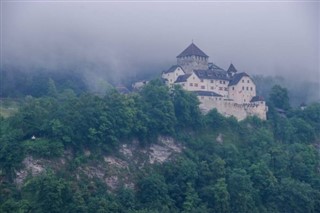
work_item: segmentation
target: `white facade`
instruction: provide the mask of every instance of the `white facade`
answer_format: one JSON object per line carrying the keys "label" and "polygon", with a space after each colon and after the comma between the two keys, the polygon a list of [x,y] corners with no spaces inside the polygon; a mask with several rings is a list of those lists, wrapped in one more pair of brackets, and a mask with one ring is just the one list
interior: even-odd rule
{"label": "white facade", "polygon": [[252,116],[254,115],[266,121],[266,113],[268,108],[261,97],[256,96],[256,85],[247,73],[238,73],[234,66],[231,64],[227,72],[214,64],[209,68],[208,63],[208,58],[198,47],[192,44],[178,56],[178,65],[172,67],[167,71],[162,73],[162,77],[170,87],[174,84],[181,85],[183,89],[196,92],[200,102],[200,107],[203,112],[207,112],[212,109],[215,108],[222,114],[226,116],[234,116],[239,120],[243,120],[248,116]]}
{"label": "white facade", "polygon": [[178,77],[185,74],[185,73],[181,67],[179,66],[174,66],[170,68],[171,70],[162,73],[162,78],[165,79],[166,79],[166,83],[169,85],[173,85],[175,81],[176,81]]}
{"label": "white facade", "polygon": [[229,95],[228,96],[229,98],[234,100],[234,102],[239,103],[250,103],[251,99],[256,96],[256,87],[254,83],[250,77],[246,76],[245,76],[240,79],[240,81],[235,85],[231,85],[228,87],[228,91]]}

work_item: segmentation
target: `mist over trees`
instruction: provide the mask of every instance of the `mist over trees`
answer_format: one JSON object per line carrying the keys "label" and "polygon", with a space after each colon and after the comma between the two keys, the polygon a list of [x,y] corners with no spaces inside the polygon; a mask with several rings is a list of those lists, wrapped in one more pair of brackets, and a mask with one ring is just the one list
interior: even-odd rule
{"label": "mist over trees", "polygon": [[[57,91],[61,92],[65,89],[71,89],[77,94],[85,92],[91,92],[99,94],[104,94],[105,92],[113,87],[121,85],[131,90],[132,84],[140,80],[149,80],[158,76],[164,66],[155,67],[151,68],[160,72],[151,72],[147,67],[146,70],[135,71],[129,74],[114,76],[114,72],[107,73],[102,75],[94,69],[90,71],[85,69],[50,69],[40,68],[32,70],[24,68],[11,66],[4,66],[1,71],[1,80],[0,85],[1,89],[0,94],[0,98],[21,98],[27,95],[30,95],[34,97],[40,97],[44,95],[48,92],[48,83],[51,78],[54,81]],[[275,85],[280,85],[288,90],[288,94],[290,103],[293,107],[299,107],[302,103],[307,104],[320,101],[320,83],[305,80],[295,79],[290,76],[281,77],[279,76],[252,75],[257,88],[257,94],[263,97],[267,100],[272,87]]]}

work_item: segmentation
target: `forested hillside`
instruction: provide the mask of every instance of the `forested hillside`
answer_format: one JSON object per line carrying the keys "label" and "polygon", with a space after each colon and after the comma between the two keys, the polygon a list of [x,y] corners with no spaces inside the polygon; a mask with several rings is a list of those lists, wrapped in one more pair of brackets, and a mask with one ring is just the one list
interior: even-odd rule
{"label": "forested hillside", "polygon": [[[305,109],[291,108],[287,89],[278,86],[272,87],[268,100],[269,111],[267,122],[252,116],[239,123],[234,117],[225,118],[214,109],[204,116],[198,109],[199,102],[196,96],[177,87],[170,90],[159,80],[153,80],[138,92],[125,95],[111,89],[103,96],[61,88],[57,89],[54,80],[51,79],[44,93],[36,97],[26,96],[17,112],[6,118],[0,116],[0,212],[100,212],[156,213],[165,212],[200,212],[237,212],[241,213],[258,212],[282,213],[301,212],[320,212],[320,103],[309,104]],[[172,138],[182,151],[160,163],[149,163],[145,161],[137,166],[137,161],[127,161],[128,168],[117,171],[110,171],[99,167],[101,161],[108,156],[121,156],[120,147],[136,145],[138,149],[144,150],[157,143],[160,136]],[[35,175],[30,171],[21,182],[17,181],[19,174],[25,167],[24,160],[33,158],[48,164],[44,169]],[[117,173],[120,180],[130,179],[130,184],[123,182],[113,188],[104,181],[111,172]],[[97,168],[101,177],[86,175],[80,171],[89,166]]]}

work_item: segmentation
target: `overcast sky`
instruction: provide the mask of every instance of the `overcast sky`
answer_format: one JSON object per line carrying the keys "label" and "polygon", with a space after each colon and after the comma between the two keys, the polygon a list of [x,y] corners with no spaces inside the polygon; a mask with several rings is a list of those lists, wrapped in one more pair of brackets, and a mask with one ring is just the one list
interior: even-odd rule
{"label": "overcast sky", "polygon": [[257,74],[273,75],[277,74],[282,75],[290,73],[298,77],[319,81],[319,55],[320,19],[319,14],[320,6],[319,2],[226,2],[156,2],[152,3],[140,2],[81,2],[62,1],[58,2],[16,1],[1,1],[2,64],[11,64],[27,66],[52,68],[59,67],[72,67],[78,64],[86,63],[105,72],[121,73],[134,72],[150,67],[157,67],[155,73],[167,69],[176,62],[176,56],[186,48],[192,41],[206,53],[210,56],[209,60],[221,67],[227,69],[231,61],[241,71]]}

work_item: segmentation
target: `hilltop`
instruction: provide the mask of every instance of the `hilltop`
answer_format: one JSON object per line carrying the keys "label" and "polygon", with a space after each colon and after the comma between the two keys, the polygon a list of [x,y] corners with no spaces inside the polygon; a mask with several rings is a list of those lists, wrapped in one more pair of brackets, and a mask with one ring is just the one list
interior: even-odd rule
{"label": "hilltop", "polygon": [[[178,212],[316,212],[320,210],[319,138],[320,126],[320,103],[313,103],[302,109],[291,107],[286,88],[279,86],[272,88],[268,101],[269,111],[267,120],[262,120],[256,117],[249,117],[239,122],[233,117],[224,117],[214,109],[203,115],[199,108],[199,102],[195,94],[184,90],[177,86],[170,90],[161,80],[152,80],[138,92],[121,94],[114,90],[110,90],[103,96],[86,93],[77,94],[69,89],[59,92],[52,81],[46,94],[37,98],[27,96],[16,111],[6,118],[1,117],[0,140],[1,197],[0,198],[0,212]],[[283,113],[279,114],[280,107]]]}

